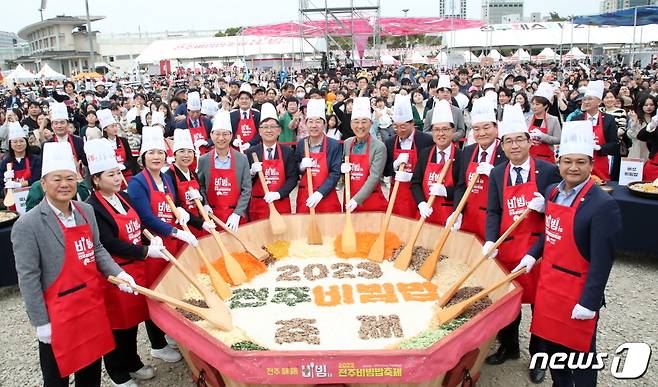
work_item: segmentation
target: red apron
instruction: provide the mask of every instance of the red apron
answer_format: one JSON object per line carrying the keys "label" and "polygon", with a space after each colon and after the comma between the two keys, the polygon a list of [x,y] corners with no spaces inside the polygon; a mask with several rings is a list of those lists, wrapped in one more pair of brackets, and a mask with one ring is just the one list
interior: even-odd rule
{"label": "red apron", "polygon": [[[204,119],[200,117],[198,121],[200,125],[199,127],[192,127],[192,123],[188,115],[187,120],[187,126],[189,129],[193,144],[200,140],[207,142],[208,138],[207,133],[208,133],[205,127]],[[204,154],[209,152],[210,148],[209,146],[203,146],[199,148],[200,154]]]}
{"label": "red apron", "polygon": [[[207,197],[209,205],[213,208],[214,215],[224,222],[226,222],[228,218],[234,211],[240,196],[240,186],[238,185],[234,161],[235,155],[231,155],[231,163],[229,169],[223,169],[215,168],[214,162],[217,152],[213,149],[209,162],[210,164],[210,177],[208,193]],[[247,222],[242,216],[240,223]]]}
{"label": "red apron", "polygon": [[[531,146],[529,152],[532,157],[546,161],[554,165],[556,161],[554,156],[554,152],[552,148],[549,144],[543,143],[539,143],[541,144]],[[541,126],[534,126],[535,119],[535,115],[532,116],[528,130],[530,132],[535,129],[541,130],[540,131],[545,134],[548,134],[546,115],[548,114],[544,113],[544,115]]]}
{"label": "red apron", "polygon": [[[520,260],[541,235],[544,225],[543,216],[535,211],[531,211],[527,218],[521,222],[508,238],[500,245],[497,260],[509,271],[513,270],[518,264]],[[502,213],[500,228],[500,234],[504,233],[525,210],[527,205],[534,196],[534,192],[539,192],[536,182],[535,161],[531,156],[528,181],[522,184],[509,186],[510,162],[506,167],[503,184]],[[522,302],[531,304],[535,301],[536,286],[539,275],[539,264],[529,273],[516,278],[523,289]]]}
{"label": "red apron", "polygon": [[[356,140],[351,144],[349,158],[352,169],[350,173],[351,191],[352,197],[361,190],[369,176],[370,168],[369,154],[370,136],[366,141],[366,146],[365,153],[357,155],[352,153],[353,148]],[[386,211],[388,203],[381,190],[381,186],[377,186],[373,191],[353,212],[362,211]]]}
{"label": "red apron", "polygon": [[[453,165],[451,164],[442,182],[438,180],[441,171],[445,163],[435,163],[436,157],[439,151],[435,145],[434,149],[429,153],[423,181],[423,189],[425,197],[429,197],[429,187],[433,184],[442,184],[447,187],[454,185],[452,172]],[[453,201],[449,201],[446,197],[435,197],[432,207],[433,209],[432,215],[425,220],[428,222],[441,225],[445,225],[448,217],[452,213]],[[456,152],[456,146],[451,142],[451,156],[453,160]]]}
{"label": "red apron", "polygon": [[[25,161],[23,169],[19,170],[14,169],[14,177],[13,181],[19,182],[24,181],[28,181],[32,176],[29,158],[25,157],[24,159]],[[16,211],[16,204],[8,207],[7,209],[11,211]],[[12,165],[16,165],[19,163],[15,163]]]}
{"label": "red apron", "polygon": [[578,302],[586,281],[589,267],[589,263],[579,252],[574,236],[574,221],[577,209],[584,197],[594,184],[591,178],[575,199],[570,207],[559,205],[552,202],[557,195],[558,189],[554,189],[546,203],[545,224],[546,239],[544,246],[542,269],[538,281],[534,312],[530,329],[532,333],[547,340],[557,343],[580,352],[588,352],[595,332],[598,315],[589,320],[577,320],[571,318],[572,310]]}
{"label": "red apron", "polygon": [[238,110],[240,117],[238,124],[236,135],[239,135],[243,143],[247,143],[253,139],[257,132],[255,123],[253,115],[250,109],[247,119],[242,118],[242,111]]}
{"label": "red apron", "polygon": [[[180,180],[178,177],[177,168],[173,163],[170,167],[173,173],[175,186],[177,195],[180,198],[185,198],[184,208],[191,216],[200,217],[197,206],[194,201],[189,198],[189,189],[192,188],[198,191],[200,190],[200,186],[197,180],[192,179],[191,170],[190,171],[191,180]],[[199,230],[194,227],[189,227],[191,232],[198,238],[205,236],[208,234],[204,229]]]}
{"label": "red apron", "polygon": [[[478,180],[475,184],[468,199],[468,201],[463,211],[462,223],[461,230],[474,233],[483,240],[485,239],[486,213],[488,202],[488,188],[489,184],[488,180],[489,176],[479,176]],[[477,162],[479,151],[479,146],[475,146],[473,157],[468,166],[466,173],[466,180],[467,184],[476,173],[476,170],[479,163]],[[498,146],[497,140],[493,147],[494,151],[490,158],[492,165],[496,157]]]}
{"label": "red apron", "polygon": [[[118,163],[125,165],[127,157],[127,151],[123,145],[123,144],[118,135],[115,140],[116,142],[115,156]],[[126,168],[121,171],[127,184],[133,176],[132,170]],[[122,190],[128,187],[122,183]]]}
{"label": "red apron", "polygon": [[[270,192],[276,192],[285,184],[286,178],[285,168],[280,144],[277,144],[277,150],[278,159],[270,160],[265,160],[265,147],[263,147],[262,164],[263,172],[268,188]],[[269,207],[263,198],[265,194],[264,189],[259,179],[252,187],[252,196],[249,209],[250,215],[250,221],[253,221],[269,217]],[[291,204],[289,198],[283,198],[273,202],[278,212],[287,214],[291,213]]]}
{"label": "red apron", "polygon": [[[609,172],[610,168],[609,163],[608,156],[602,155],[600,151],[594,151],[593,162],[594,160],[592,174],[600,178],[605,181],[610,181],[610,176]],[[593,127],[594,135],[594,139],[597,145],[602,146],[606,144],[605,136],[603,130],[602,117],[603,113],[601,112],[598,116],[597,124]]]}
{"label": "red apron", "polygon": [[[392,213],[402,216],[413,218],[418,218],[418,211],[412,194],[410,182],[398,182],[399,186],[395,203],[394,202]],[[413,140],[411,150],[406,150],[398,149],[399,137],[396,135],[393,147],[393,159],[395,160],[401,154],[409,154],[409,162],[405,164],[404,172],[413,173],[417,162],[417,150],[415,146],[415,139]],[[416,135],[413,132],[411,136]]]}
{"label": "red apron", "polygon": [[[314,165],[311,169],[313,189],[313,193],[320,187],[329,176],[329,167],[327,159],[327,145],[328,139],[325,135],[323,139],[322,150],[318,153],[310,153],[309,155],[314,161]],[[341,212],[341,205],[335,189],[333,189],[315,206],[315,211],[319,213],[336,212]],[[296,213],[308,213],[310,209],[305,205],[308,198],[308,191],[306,185],[307,180],[305,171],[301,177],[297,195]]]}
{"label": "red apron", "polygon": [[94,241],[90,225],[83,211],[72,201],[73,208],[82,215],[86,223],[68,228],[56,217],[63,234],[64,246],[64,257],[61,271],[58,277],[43,293],[51,325],[52,334],[51,339],[52,348],[61,377],[65,377],[89,365],[114,349],[115,345],[102,292],[104,281],[96,265],[94,251]]}
{"label": "red apron", "polygon": [[643,181],[652,181],[658,178],[658,152],[652,158],[647,160],[644,166],[643,173]]}
{"label": "red apron", "polygon": [[[149,188],[151,210],[155,216],[165,223],[175,228],[176,219],[166,200],[166,196],[169,196],[173,202],[172,189],[168,187],[164,178],[162,179],[166,192],[162,192],[153,188],[155,184],[153,178],[146,169],[142,173],[144,174]],[[146,279],[147,277],[146,287],[150,287],[164,269],[168,266],[168,262],[163,259],[146,259]],[[184,242],[180,241],[171,235],[165,236],[161,235],[162,240],[165,247],[172,255],[176,255],[183,246]]]}
{"label": "red apron", "polygon": [[[148,310],[144,296],[130,294],[120,291],[117,286],[107,282],[104,289],[105,301],[112,329],[129,329],[148,319]],[[141,245],[141,224],[138,214],[124,199],[117,195],[121,202],[129,209],[125,215],[118,213],[97,190],[95,194],[98,200],[113,218],[117,225],[119,239],[137,246]],[[113,259],[124,270],[133,277],[137,284],[144,284],[146,280],[146,260],[130,260],[112,254]]]}

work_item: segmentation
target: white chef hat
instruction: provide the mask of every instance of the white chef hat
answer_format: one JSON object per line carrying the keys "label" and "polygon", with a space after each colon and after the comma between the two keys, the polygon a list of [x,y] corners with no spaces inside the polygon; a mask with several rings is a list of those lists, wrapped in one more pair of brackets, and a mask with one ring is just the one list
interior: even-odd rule
{"label": "white chef hat", "polygon": [[474,100],[471,111],[471,120],[472,124],[475,124],[483,122],[496,122],[496,115],[493,106],[490,101],[487,97],[482,97]]}
{"label": "white chef hat", "polygon": [[447,74],[442,74],[439,76],[437,88],[446,88],[450,89],[451,88],[450,81],[450,76]]}
{"label": "white chef hat", "polygon": [[351,118],[352,120],[362,118],[372,119],[372,116],[370,104],[370,99],[367,97],[356,97],[353,101],[353,106]]}
{"label": "white chef hat", "polygon": [[604,90],[604,82],[601,80],[598,80],[594,81],[590,81],[587,85],[587,87],[585,93],[585,97],[592,96],[590,97],[595,97],[599,99],[602,99]]}
{"label": "white chef hat", "polygon": [[211,132],[218,131],[222,130],[227,131],[232,133],[232,128],[230,116],[230,113],[224,110],[220,110],[215,116],[213,120],[213,124]]}
{"label": "white chef hat", "polygon": [[252,94],[252,90],[251,85],[247,82],[243,82],[240,87],[239,91],[238,96],[243,93],[247,93],[251,98]]}
{"label": "white chef hat", "polygon": [[188,93],[187,102],[187,110],[194,111],[200,111],[201,109],[201,101],[199,93],[195,91],[196,92],[190,92]]}
{"label": "white chef hat", "polygon": [[547,99],[548,99],[550,103],[553,99],[554,93],[554,86],[546,82],[541,82],[538,86],[537,90],[534,95],[535,96],[543,97]]}
{"label": "white chef hat", "polygon": [[195,149],[193,143],[191,134],[189,129],[175,129],[173,139],[174,137],[173,152],[175,152],[181,149],[188,149],[193,150]]}
{"label": "white chef hat", "polygon": [[42,171],[41,176],[44,177],[49,173],[54,171],[65,170],[77,173],[76,165],[70,144],[66,142],[48,142],[43,144],[42,157]]}
{"label": "white chef hat", "polygon": [[528,133],[528,129],[526,121],[521,107],[518,103],[513,105],[505,105],[503,113],[503,120],[499,124],[499,137],[502,139],[504,135],[515,133]]}
{"label": "white chef hat", "polygon": [[8,141],[9,141],[16,139],[25,138],[29,135],[28,134],[25,130],[20,124],[19,122],[12,122],[8,123]]}
{"label": "white chef hat", "polygon": [[408,122],[413,120],[413,116],[410,95],[402,95],[398,94],[395,96],[394,107],[394,116],[393,118],[395,123],[403,123]]}
{"label": "white chef hat", "polygon": [[592,157],[595,143],[592,124],[589,120],[581,120],[579,121],[568,121],[564,123],[562,128],[559,152],[560,156],[564,156],[570,154],[583,154]]}
{"label": "white chef hat", "polygon": [[68,121],[69,117],[67,106],[63,103],[56,102],[52,104],[51,105],[50,109],[51,113],[51,117],[52,121],[63,120],[64,120]]}
{"label": "white chef hat", "polygon": [[432,116],[431,125],[434,125],[438,123],[443,123],[448,122],[454,124],[454,121],[450,104],[447,100],[440,100],[436,102],[436,103],[432,111]]}
{"label": "white chef hat", "polygon": [[151,117],[152,117],[151,122],[151,126],[160,125],[164,128],[166,126],[164,113],[159,111],[153,111]]}
{"label": "white chef hat", "polygon": [[269,119],[273,119],[277,121],[278,124],[278,118],[277,114],[276,109],[273,104],[269,103],[264,103],[261,108],[260,121],[261,125],[265,120]]}
{"label": "white chef hat", "polygon": [[307,101],[306,114],[306,118],[321,118],[326,121],[326,103],[324,99],[311,99]]}
{"label": "white chef hat", "polygon": [[212,117],[216,114],[219,109],[218,103],[215,101],[211,99],[205,99],[202,101],[201,108],[201,114],[203,114]]}
{"label": "white chef hat", "polygon": [[166,144],[164,140],[163,132],[162,128],[158,127],[154,127],[143,127],[142,132],[142,141],[141,145],[140,154],[141,155],[150,150],[161,150],[166,152],[167,148]]}
{"label": "white chef hat", "polygon": [[117,162],[115,152],[110,141],[105,138],[89,140],[85,143],[84,148],[88,163],[89,172],[92,176],[97,173],[120,167],[119,163]]}
{"label": "white chef hat", "polygon": [[101,129],[105,129],[108,125],[116,124],[116,120],[112,114],[111,110],[107,109],[101,109],[96,112],[99,121],[99,125]]}

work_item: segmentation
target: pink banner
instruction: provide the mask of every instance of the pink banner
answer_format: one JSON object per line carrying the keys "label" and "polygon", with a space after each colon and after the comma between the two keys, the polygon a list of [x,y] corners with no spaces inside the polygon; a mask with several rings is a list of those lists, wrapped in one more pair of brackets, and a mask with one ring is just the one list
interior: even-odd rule
{"label": "pink banner", "polygon": [[353,37],[353,41],[359,56],[359,58],[363,58],[368,41],[369,35],[356,35]]}

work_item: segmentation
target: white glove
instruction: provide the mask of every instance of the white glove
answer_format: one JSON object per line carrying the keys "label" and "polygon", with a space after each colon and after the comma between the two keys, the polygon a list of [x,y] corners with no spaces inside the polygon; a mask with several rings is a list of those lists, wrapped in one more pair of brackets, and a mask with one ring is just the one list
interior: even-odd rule
{"label": "white glove", "polygon": [[187,199],[192,200],[190,201],[197,200],[202,200],[202,197],[199,191],[195,189],[189,189],[186,193]]}
{"label": "white glove", "polygon": [[423,201],[418,204],[418,209],[422,218],[428,218],[433,212],[433,208],[429,206],[427,202]]}
{"label": "white glove", "polygon": [[457,214],[454,211],[448,218],[446,222],[446,224],[449,223],[454,216],[457,216],[456,220],[452,228],[454,231],[460,230],[462,222],[463,215],[461,213]]}
{"label": "white glove", "polygon": [[232,141],[232,145],[237,148],[239,148],[241,147],[243,143],[241,139],[237,138],[236,138]]}
{"label": "white glove", "polygon": [[151,258],[158,258],[168,260],[168,258],[164,255],[162,251],[163,247],[161,240],[160,239],[160,244],[158,244],[154,243],[154,240],[151,240],[151,244],[148,247],[148,249],[147,256]]}
{"label": "white glove", "polygon": [[175,238],[180,240],[194,247],[198,246],[198,241],[196,237],[190,232],[189,232],[182,230],[177,230],[176,234],[172,236],[176,237]]}
{"label": "white glove", "polygon": [[476,173],[483,175],[489,176],[491,171],[494,167],[493,165],[486,162],[481,162],[476,169]]}
{"label": "white glove", "polygon": [[409,161],[409,154],[407,153],[402,153],[394,160],[393,165],[393,167],[396,171],[402,163],[407,164]]}
{"label": "white glove", "polygon": [[263,170],[262,167],[262,163],[260,162],[255,162],[251,165],[250,170],[250,174],[253,176],[257,174]]}
{"label": "white glove", "polygon": [[447,197],[447,192],[446,187],[442,184],[433,184],[429,187],[429,191],[431,195],[436,196],[443,197]]}
{"label": "white glove", "polygon": [[654,115],[651,120],[650,124],[646,127],[646,131],[650,133],[654,132],[657,127],[658,127],[658,115]]}
{"label": "white glove", "polygon": [[47,324],[36,327],[36,333],[39,341],[45,344],[50,344],[51,342],[51,323],[47,323]]}
{"label": "white glove", "polygon": [[238,229],[239,224],[240,220],[240,215],[233,213],[228,217],[226,224],[227,227],[234,231],[237,231]]}
{"label": "white glove", "polygon": [[[495,243],[491,241],[487,241],[483,246],[481,252],[483,256],[487,254],[492,247],[493,247]],[[498,253],[498,249],[495,249],[489,256],[488,258],[490,259],[494,259],[497,255]]]}
{"label": "white glove", "polygon": [[126,166],[122,163],[117,164],[119,165],[119,167],[120,171],[124,171],[126,168]]}
{"label": "white glove", "polygon": [[548,136],[540,130],[538,129],[533,129],[530,133],[531,137],[534,138],[541,140],[543,140]]}
{"label": "white glove", "polygon": [[209,143],[205,140],[199,139],[194,142],[194,148],[197,149],[201,148],[202,147],[207,145]]}
{"label": "white glove", "polygon": [[181,207],[177,207],[178,217],[177,223],[183,226],[187,224],[190,218],[189,214],[186,210]]}
{"label": "white glove", "polygon": [[525,255],[521,260],[519,264],[512,270],[512,272],[516,272],[520,270],[525,268],[525,272],[528,273],[531,271],[534,266],[536,262],[536,259],[530,255]]}
{"label": "white glove", "polygon": [[588,309],[584,307],[579,304],[576,304],[573,309],[572,312],[571,318],[573,319],[580,320],[588,320],[592,319],[596,316],[596,312]]}
{"label": "white glove", "polygon": [[305,157],[301,160],[299,168],[303,172],[308,168],[309,168],[313,167],[314,161],[314,159],[310,157]]}
{"label": "white glove", "polygon": [[601,150],[601,146],[595,143],[593,146],[593,150],[595,151],[599,151]]}
{"label": "white glove", "polygon": [[535,211],[539,213],[544,213],[545,211],[545,199],[540,193],[536,192],[535,192],[533,197],[530,201],[527,206],[530,209]]}
{"label": "white glove", "polygon": [[211,206],[206,204],[206,205],[203,206],[205,211],[209,214],[213,214],[214,213],[212,208]]}
{"label": "white glove", "polygon": [[212,231],[210,230],[215,230],[216,228],[216,226],[214,222],[212,221],[206,221],[208,222],[203,222],[202,226],[203,230],[204,230],[209,233]]}
{"label": "white glove", "polygon": [[281,197],[280,193],[276,192],[269,192],[264,195],[264,199],[268,204],[281,199]]}
{"label": "white glove", "polygon": [[354,199],[350,199],[346,206],[346,210],[352,212],[356,208],[358,204],[357,203]]}
{"label": "white glove", "polygon": [[345,174],[351,171],[352,168],[350,163],[341,163],[341,167],[340,167],[342,175],[343,174]]}
{"label": "white glove", "polygon": [[404,182],[410,182],[410,181],[412,178],[413,174],[409,172],[400,171],[396,171],[395,176],[395,181]]}
{"label": "white glove", "polygon": [[13,169],[4,172],[4,181],[12,180],[14,177],[14,171]]}
{"label": "white glove", "polygon": [[174,164],[175,160],[175,157],[171,156],[172,157],[167,157],[166,159],[166,163],[169,164]]}
{"label": "white glove", "polygon": [[116,277],[128,283],[130,285],[122,284],[117,285],[121,291],[128,293],[132,293],[136,295],[138,294],[138,293],[134,291],[132,286],[136,286],[136,284],[132,276],[127,273],[128,272],[122,271]]}
{"label": "white glove", "polygon": [[320,192],[316,191],[306,200],[306,205],[308,208],[312,208],[316,207],[319,202],[323,199],[323,195]]}
{"label": "white glove", "polygon": [[5,182],[5,187],[6,189],[10,189],[21,188],[22,186],[22,184],[18,182],[11,180]]}
{"label": "white glove", "polygon": [[247,142],[243,143],[242,143],[239,148],[244,152],[245,151],[251,147],[251,145]]}

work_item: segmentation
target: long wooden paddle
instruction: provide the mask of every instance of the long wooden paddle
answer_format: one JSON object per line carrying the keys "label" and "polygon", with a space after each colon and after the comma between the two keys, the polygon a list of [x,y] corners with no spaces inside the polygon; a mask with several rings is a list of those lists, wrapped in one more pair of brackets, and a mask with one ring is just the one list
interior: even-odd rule
{"label": "long wooden paddle", "polygon": [[[394,262],[394,267],[400,270],[406,270],[410,264],[414,246],[424,223],[426,219],[421,216],[411,234],[407,243]],[[445,177],[453,160],[451,157],[444,164],[444,165],[440,172],[437,182],[438,184],[442,184]],[[435,195],[429,195],[427,203],[430,208],[431,208],[435,199]]]}
{"label": "long wooden paddle", "polygon": [[[237,285],[247,281],[247,276],[238,262],[230,253],[221,240],[219,233],[212,228],[210,232],[217,244],[224,259],[226,269],[229,276],[234,284]],[[199,199],[194,200],[200,214],[205,222],[210,222],[208,215]]]}
{"label": "long wooden paddle", "polygon": [[[209,291],[206,287],[202,285],[196,277],[186,268],[163,246],[161,251],[162,251],[164,255],[174,266],[199,292],[203,297],[208,305],[212,308],[217,307],[223,307],[223,302],[214,294]],[[231,291],[227,285],[222,292],[217,293],[221,298],[225,300],[231,297]],[[155,237],[145,228],[142,233],[150,241]]]}
{"label": "long wooden paddle", "polygon": [[[375,262],[383,262],[385,251],[385,238],[394,205],[399,187],[399,181],[396,180],[390,195],[387,209],[377,238],[369,250],[368,260]],[[404,171],[405,163],[401,163],[398,169],[398,173]]]}
{"label": "long wooden paddle", "polygon": [[[15,201],[12,188],[8,188],[6,191],[5,196],[3,203],[6,208],[8,208],[15,205]],[[12,170],[12,163],[7,163],[7,167],[6,167],[8,172]]]}
{"label": "long wooden paddle", "polygon": [[184,310],[197,316],[202,319],[207,321],[214,326],[221,330],[228,331],[233,329],[232,319],[229,308],[224,305],[224,309],[206,308],[198,307],[165,294],[137,285],[131,285],[127,282],[114,276],[109,276],[108,281],[117,285],[128,285],[135,291],[145,296],[161,302],[169,304],[177,308]]}
{"label": "long wooden paddle", "polygon": [[[283,218],[276,208],[274,203],[268,203],[269,211],[269,221],[271,230],[274,235],[279,235],[285,233],[287,229],[287,226]],[[265,193],[266,194],[270,192],[263,171],[258,172],[259,179]],[[254,162],[259,162],[258,156],[255,151],[252,154]]]}
{"label": "long wooden paddle", "polygon": [[208,213],[209,217],[217,224],[221,227],[229,234],[235,238],[245,249],[249,253],[261,261],[266,259],[269,255],[268,252],[261,248],[253,246],[253,245],[239,236],[236,232],[229,228],[226,224],[213,214]]}
{"label": "long wooden paddle", "polygon": [[432,278],[435,272],[437,262],[439,258],[441,251],[443,248],[459,215],[462,211],[473,188],[479,178],[479,174],[476,174],[469,183],[464,194],[455,211],[454,210],[455,217],[450,218],[440,235],[436,246],[432,254],[428,257],[419,270],[419,274],[429,281]]}
{"label": "long wooden paddle", "polygon": [[[311,245],[321,245],[323,242],[321,233],[319,229],[317,221],[315,211],[315,207],[309,208],[310,218],[311,222],[309,226],[307,237],[307,243]],[[313,194],[312,173],[311,168],[307,168],[306,171],[307,186],[308,198]],[[309,148],[308,141],[304,141],[305,150],[305,156],[306,158],[310,157],[310,153]]]}
{"label": "long wooden paddle", "polygon": [[516,272],[512,273],[468,299],[447,308],[442,309],[438,312],[437,319],[442,324],[448,323],[463,313],[467,308],[485,297],[498,288],[510,282],[522,274],[525,274],[525,270],[519,270]]}
{"label": "long wooden paddle", "polygon": [[475,264],[470,267],[468,271],[449,288],[441,297],[438,302],[439,306],[442,307],[447,304],[454,295],[460,289],[463,284],[489,257],[509,236],[514,230],[529,214],[533,210],[527,208],[508,228],[497,240],[494,244]]}
{"label": "long wooden paddle", "polygon": [[[193,248],[204,264],[207,270],[214,288],[218,294],[224,293],[225,295],[226,291],[225,288],[228,288],[228,284],[226,282],[221,276],[218,271],[214,268],[209,260],[199,245]],[[176,219],[180,221],[180,216],[175,205],[169,196],[166,196],[166,199]],[[183,225],[182,227],[184,231],[190,232],[188,225]]]}
{"label": "long wooden paddle", "polygon": [[240,143],[238,148],[240,153],[243,154],[245,154],[244,150],[242,148],[243,142],[240,135],[238,135],[236,136],[239,141],[239,143]]}
{"label": "long wooden paddle", "polygon": [[[345,221],[341,237],[341,247],[344,253],[352,253],[357,251],[356,242],[356,235],[352,223],[351,214],[351,210],[347,208],[351,198],[351,189],[350,172],[348,171],[345,175]],[[346,155],[344,162],[349,164],[349,155]]]}

